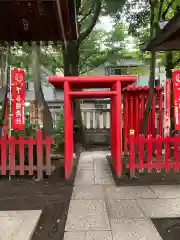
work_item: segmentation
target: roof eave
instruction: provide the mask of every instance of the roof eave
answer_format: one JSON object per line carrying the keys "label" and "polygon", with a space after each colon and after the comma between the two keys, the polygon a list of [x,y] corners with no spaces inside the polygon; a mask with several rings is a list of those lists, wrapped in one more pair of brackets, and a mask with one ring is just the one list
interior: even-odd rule
{"label": "roof eave", "polygon": [[[171,44],[173,47],[169,47],[167,50],[167,45],[166,43],[168,39],[180,29],[180,9],[170,21],[169,19],[169,21],[161,31],[160,29],[160,31],[154,39],[149,42],[143,50],[150,51],[173,51],[178,50],[180,49],[175,49],[174,47],[172,43]],[[166,47],[162,45],[165,44],[166,46]]]}

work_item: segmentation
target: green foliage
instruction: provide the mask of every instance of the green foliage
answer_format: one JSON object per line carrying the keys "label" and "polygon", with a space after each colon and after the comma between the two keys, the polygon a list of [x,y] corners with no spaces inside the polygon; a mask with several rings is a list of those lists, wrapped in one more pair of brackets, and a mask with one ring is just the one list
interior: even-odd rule
{"label": "green foliage", "polygon": [[[59,116],[59,117],[56,123],[56,126],[53,133],[51,137],[54,139],[55,143],[53,147],[53,151],[59,153],[63,155],[64,153],[64,113],[61,113]],[[73,132],[77,131],[79,127],[77,126],[79,125],[74,125],[73,128]]]}
{"label": "green foliage", "polygon": [[[165,0],[142,0],[138,1],[134,0],[127,0],[125,4],[124,10],[124,14],[127,24],[129,33],[134,37],[137,44],[142,49],[146,47],[146,45],[150,40],[150,32],[153,31],[153,33],[151,37],[157,35],[159,30],[160,32],[159,23],[160,20],[167,20],[171,19],[174,15],[176,11],[177,6],[179,6],[179,0],[163,1]],[[139,55],[143,62],[147,64],[150,64],[151,57],[150,53],[141,52],[140,49]],[[158,65],[166,65],[166,56],[161,53],[156,54]],[[173,54],[174,62],[174,66],[180,62],[179,60],[180,58],[179,54]]]}
{"label": "green foliage", "polygon": [[122,52],[124,41],[124,34],[122,25],[119,24],[112,32],[107,32],[101,29],[94,29],[88,37],[81,43],[80,47],[79,72],[81,74],[85,74],[89,71],[94,69],[103,64],[114,59],[115,61],[118,59],[122,58]]}

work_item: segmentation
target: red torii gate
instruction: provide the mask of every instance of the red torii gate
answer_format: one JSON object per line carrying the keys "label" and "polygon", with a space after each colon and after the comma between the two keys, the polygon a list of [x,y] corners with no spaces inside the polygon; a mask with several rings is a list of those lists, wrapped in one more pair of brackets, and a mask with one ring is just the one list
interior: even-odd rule
{"label": "red torii gate", "polygon": [[[49,81],[54,87],[60,89],[64,89],[64,120],[65,118],[64,127],[64,137],[65,145],[64,158],[65,176],[68,180],[71,176],[72,171],[73,149],[73,119],[72,100],[75,98],[111,98],[111,129],[110,133],[111,137],[111,147],[112,163],[116,176],[119,177],[122,175],[122,166],[121,162],[122,150],[122,102],[121,98],[122,90],[128,85],[136,82],[136,76],[88,76],[66,77],[50,76]],[[78,89],[86,89],[89,88],[107,88],[111,91],[101,91],[103,90],[95,91],[81,91]]]}

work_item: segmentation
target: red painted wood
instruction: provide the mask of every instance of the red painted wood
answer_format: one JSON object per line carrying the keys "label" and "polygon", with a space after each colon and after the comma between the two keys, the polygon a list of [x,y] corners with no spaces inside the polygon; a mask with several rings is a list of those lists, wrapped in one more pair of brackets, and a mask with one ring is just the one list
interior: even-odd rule
{"label": "red painted wood", "polygon": [[20,136],[18,141],[18,145],[17,145],[20,155],[20,175],[24,175],[24,137],[22,136]]}
{"label": "red painted wood", "polygon": [[[170,138],[169,136],[164,138],[160,137],[162,136],[158,136],[154,139],[151,135],[147,137],[149,138],[143,136],[139,136],[134,138],[130,135],[130,158],[129,163],[125,166],[128,168],[133,171],[133,169],[138,169],[141,171],[144,169],[149,169],[147,170],[152,171],[152,169],[157,169],[157,173],[161,171],[161,169],[165,169],[166,172],[169,173],[170,169],[174,169],[175,172],[178,172],[180,168],[180,163],[178,157],[179,154],[178,145],[180,142],[180,137],[176,137]],[[136,144],[139,145],[139,159],[138,163],[135,163],[135,159],[134,157],[135,151],[135,147],[134,147]],[[143,161],[144,154],[143,149],[146,144],[148,145],[147,149],[148,157],[148,164]],[[173,160],[172,158],[170,162],[170,144],[174,144],[175,148],[174,152],[175,156]],[[156,146],[156,162],[152,162],[152,154],[153,150],[152,146],[154,142],[154,146]],[[165,160],[163,159],[162,150],[162,146],[164,142],[165,144]]]}
{"label": "red painted wood", "polygon": [[[159,135],[158,135],[156,140],[157,140],[155,144],[154,145],[154,152],[156,152],[156,163],[161,164],[162,156],[162,143],[163,145],[162,137]],[[157,170],[157,172],[160,172],[161,170],[162,169],[158,167]]]}
{"label": "red painted wood", "polygon": [[[29,175],[33,175],[35,170],[36,171],[38,172],[38,176],[42,178],[42,175],[43,171],[47,171],[49,175],[50,173],[51,175],[51,163],[50,159],[51,145],[54,143],[53,140],[48,137],[44,141],[42,138],[42,131],[37,131],[37,138],[35,141],[32,136],[25,140],[23,136],[19,137],[19,139],[15,139],[13,136],[8,139],[4,136],[0,139],[1,150],[1,154],[0,167],[1,175],[6,175],[8,170],[10,174],[11,175],[15,175],[16,171],[18,171],[20,175],[24,175],[26,171],[29,171]],[[37,165],[33,165],[33,145],[37,144]],[[42,147],[43,143],[46,147],[46,150],[47,158],[44,166],[43,164],[42,151]],[[28,146],[28,165],[25,165],[25,157],[24,146]],[[18,164],[17,160],[19,159],[15,159],[15,153],[16,147],[18,151],[19,149],[20,161]],[[10,153],[8,156],[8,148]]]}
{"label": "red painted wood", "polygon": [[115,86],[117,94],[114,98],[115,98],[115,123],[117,123],[113,127],[115,131],[116,136],[115,140],[116,144],[116,159],[115,170],[117,178],[122,176],[122,138],[122,125],[121,121],[122,117],[122,114],[121,109],[122,111],[121,103],[122,105],[121,96],[121,82],[119,81],[117,81]]}
{"label": "red painted wood", "polygon": [[77,92],[73,91],[75,92],[69,92],[69,95],[74,98],[84,98],[82,97],[87,98],[105,98],[109,97],[114,96],[117,94],[116,91],[104,91],[100,92],[96,91],[84,91],[80,92],[76,91]]}
{"label": "red painted wood", "polygon": [[35,141],[33,137],[31,136],[27,139],[29,140],[27,146],[28,144],[28,163],[29,161],[28,167],[28,171],[30,176],[32,176],[34,173],[34,166],[33,151],[34,141]]}
{"label": "red painted wood", "polygon": [[166,136],[164,140],[165,144],[165,160],[166,168],[165,169],[167,174],[170,170],[169,164],[171,162],[169,161],[170,159],[170,147],[171,139],[168,135],[167,138]]}
{"label": "red painted wood", "polygon": [[115,153],[116,155],[115,150],[115,141],[114,143],[115,139],[115,128],[113,128],[114,124],[115,124],[114,119],[115,121],[114,111],[114,107],[113,109],[114,103],[114,98],[111,98],[111,102],[110,107],[111,107],[110,118],[111,116],[110,121],[111,121],[110,124],[111,124],[110,133],[111,149],[111,154],[113,169],[115,166],[115,158],[116,160]]}
{"label": "red painted wood", "polygon": [[134,114],[133,116],[134,111],[133,106],[133,96],[130,96],[130,129],[128,130],[133,129],[134,129],[134,116],[133,118]]}
{"label": "red painted wood", "polygon": [[[111,137],[112,149],[111,153],[112,157],[112,164],[113,168],[115,171],[116,173],[116,164],[117,154],[116,150],[117,146],[116,137],[116,130],[114,126],[116,126],[116,100],[115,96],[111,98],[111,129],[112,127],[111,132]],[[111,91],[115,91],[116,87],[114,83],[111,88]]]}
{"label": "red painted wood", "polygon": [[124,129],[123,127],[124,133],[124,153],[127,154],[128,152],[128,145],[127,147],[128,141],[128,120],[129,122],[128,115],[128,96],[126,91],[124,94],[123,102],[124,100],[123,114],[124,112]]}
{"label": "red painted wood", "polygon": [[130,161],[128,166],[127,164],[127,168],[130,168],[130,175],[133,176],[135,172],[135,136],[134,134],[130,134],[129,141],[130,139]]}
{"label": "red painted wood", "polygon": [[140,123],[139,118],[139,96],[136,96],[135,99],[135,109],[136,119],[135,117],[136,121],[136,133],[134,133],[138,136],[140,132],[139,131],[139,127]]}
{"label": "red painted wood", "polygon": [[149,164],[148,170],[151,171],[152,171],[152,156],[153,158],[152,153],[152,142],[153,138],[152,140],[152,135],[148,135],[148,142],[147,146],[148,158],[148,166]]}
{"label": "red painted wood", "polygon": [[65,175],[66,179],[69,179],[71,177],[72,169],[72,159],[73,157],[71,152],[72,136],[73,135],[71,126],[73,115],[72,117],[71,106],[71,100],[69,95],[70,89],[69,82],[65,81],[67,82],[64,82],[64,120],[65,118],[64,125],[64,136],[65,146],[64,157],[65,171]]}
{"label": "red painted wood", "polygon": [[[141,96],[141,102],[142,106],[141,104],[142,107],[141,112],[142,116],[142,120],[143,122],[145,108],[145,97],[143,93]],[[141,123],[142,125],[142,122]]]}
{"label": "red painted wood", "polygon": [[159,135],[162,136],[163,136],[163,115],[162,100],[162,94],[159,93]]}
{"label": "red painted wood", "polygon": [[111,88],[113,84],[114,84],[118,81],[119,81],[123,84],[122,85],[123,88],[128,86],[128,85],[136,82],[136,77],[134,76],[69,76],[65,77],[55,76],[49,76],[48,80],[54,87],[59,88],[64,88],[64,82],[69,82],[69,83],[74,89],[93,88]]}
{"label": "red painted wood", "polygon": [[[145,156],[144,149],[144,144],[142,139],[145,137],[140,135],[138,140],[139,140],[137,145],[139,145],[139,164],[142,165],[144,164],[144,154]],[[141,172],[145,169],[141,168],[143,169],[140,169],[140,173]]]}
{"label": "red painted wood", "polygon": [[178,136],[174,136],[174,170],[176,173],[179,172],[179,167],[178,169],[179,161],[179,148],[180,138]]}
{"label": "red painted wood", "polygon": [[10,157],[9,161],[10,171],[10,175],[15,175],[15,140],[14,136],[11,136],[9,140],[7,141],[9,141],[10,149]]}
{"label": "red painted wood", "polygon": [[0,166],[1,172],[2,175],[6,175],[7,167],[7,145],[8,147],[7,139],[7,135],[3,136],[2,136],[0,141],[1,147],[1,162]]}

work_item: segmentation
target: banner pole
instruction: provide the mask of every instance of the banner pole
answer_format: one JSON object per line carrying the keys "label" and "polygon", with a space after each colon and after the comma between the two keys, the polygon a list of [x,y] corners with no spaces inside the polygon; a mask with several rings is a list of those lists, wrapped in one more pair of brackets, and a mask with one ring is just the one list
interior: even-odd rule
{"label": "banner pole", "polygon": [[9,139],[11,137],[12,129],[12,122],[11,124],[12,118],[12,75],[11,70],[12,72],[12,68],[10,65],[10,70],[9,79],[10,77],[9,82],[9,119],[8,123],[9,123],[8,131],[8,135]]}
{"label": "banner pole", "polygon": [[[10,139],[12,131],[12,68],[13,67],[9,66],[9,72],[10,70],[9,75],[9,106],[8,110],[9,108],[8,121],[8,139]],[[9,146],[9,163],[10,161],[10,144]],[[9,180],[11,180],[11,176],[9,172]]]}

